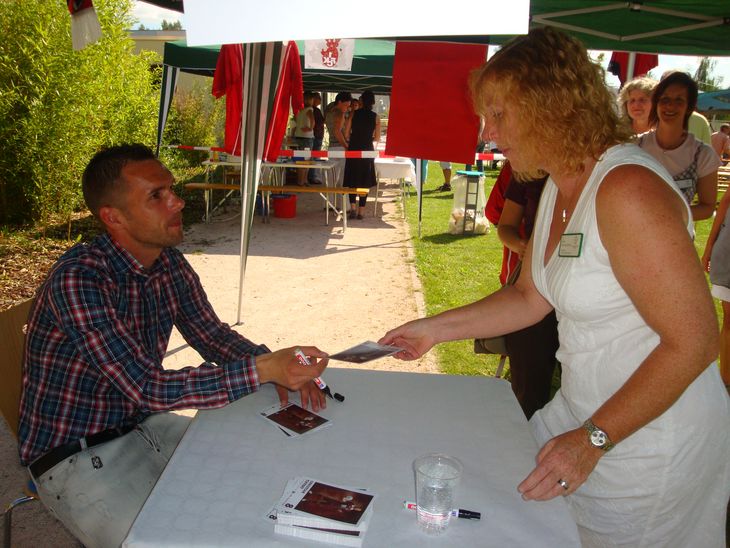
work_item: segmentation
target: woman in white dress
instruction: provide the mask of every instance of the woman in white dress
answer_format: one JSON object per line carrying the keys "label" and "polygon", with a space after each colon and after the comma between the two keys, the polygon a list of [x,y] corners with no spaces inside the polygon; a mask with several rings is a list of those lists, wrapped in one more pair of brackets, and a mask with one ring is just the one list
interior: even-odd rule
{"label": "woman in white dress", "polygon": [[714,361],[718,351],[718,328],[711,297],[690,236],[692,224],[689,208],[664,169],[651,157],[629,141],[628,129],[619,124],[600,67],[592,62],[580,42],[550,28],[535,30],[508,43],[474,74],[471,85],[477,112],[486,119],[485,140],[495,140],[516,171],[530,177],[549,172],[533,233],[518,282],[472,304],[405,324],[388,332],[380,341],[405,348],[396,357],[415,360],[440,341],[496,336],[532,325],[554,308],[558,316],[560,346],[557,356],[563,367],[562,386],[552,401],[529,421],[540,447],[534,470],[516,487],[526,500],[543,500],[566,495],[585,546],[724,546],[725,513],[730,489],[730,405]]}

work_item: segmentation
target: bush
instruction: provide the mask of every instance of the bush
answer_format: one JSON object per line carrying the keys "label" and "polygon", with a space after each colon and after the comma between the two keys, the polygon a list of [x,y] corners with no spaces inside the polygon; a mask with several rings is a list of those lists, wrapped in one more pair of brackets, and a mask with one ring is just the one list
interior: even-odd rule
{"label": "bush", "polygon": [[[221,146],[223,142],[223,136],[225,120],[225,99],[216,100],[210,92],[212,79],[206,79],[205,83],[197,83],[189,90],[178,89],[174,96],[164,133],[163,143],[173,145],[208,146]],[[201,162],[207,158],[207,152],[190,151],[173,149],[163,147],[160,152],[160,158],[173,170],[200,166]]]}
{"label": "bush", "polygon": [[46,224],[54,217],[70,218],[71,213],[83,206],[80,184],[81,173],[92,155],[101,147],[128,142],[154,143],[159,93],[152,82],[159,81],[159,70],[149,70],[158,55],[150,53],[133,55],[133,43],[126,29],[131,28],[131,0],[97,0],[94,4],[100,20],[103,36],[98,42],[74,52],[71,45],[70,17],[64,2],[40,0],[6,0],[0,4],[0,28],[14,30],[4,33],[0,46],[0,141],[4,145],[0,152],[0,223],[15,225],[31,221]]}

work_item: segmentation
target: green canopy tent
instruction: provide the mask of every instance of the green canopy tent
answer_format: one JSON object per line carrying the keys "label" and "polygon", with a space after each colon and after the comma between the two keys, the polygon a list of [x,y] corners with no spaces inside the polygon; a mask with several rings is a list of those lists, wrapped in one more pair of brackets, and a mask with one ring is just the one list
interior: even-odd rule
{"label": "green canopy tent", "polygon": [[[303,69],[303,81],[305,90],[332,91],[370,90],[376,93],[389,93],[392,81],[392,70],[395,45],[394,41],[361,39],[356,41],[352,67],[350,72],[319,69]],[[185,40],[165,42],[163,57],[163,68],[157,138],[157,148],[159,149],[177,78],[179,71],[212,77],[214,73],[220,46],[188,46]],[[300,52],[304,52],[304,41],[297,41]],[[300,55],[302,66],[304,66],[304,56]]]}
{"label": "green canopy tent", "polygon": [[214,72],[219,52],[221,46],[210,46],[188,47],[183,39],[182,41],[166,42],[163,55],[163,64],[157,134],[157,153],[159,154],[162,138],[179,71],[212,77]]}

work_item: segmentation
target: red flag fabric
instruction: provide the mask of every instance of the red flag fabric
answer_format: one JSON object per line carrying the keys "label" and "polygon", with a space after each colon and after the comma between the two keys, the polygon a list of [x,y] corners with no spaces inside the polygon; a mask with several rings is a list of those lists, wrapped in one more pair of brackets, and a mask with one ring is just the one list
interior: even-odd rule
{"label": "red flag fabric", "polygon": [[276,161],[282,146],[282,142],[285,135],[289,116],[289,104],[295,114],[304,107],[303,98],[303,87],[302,72],[298,48],[295,41],[289,41],[286,48],[272,108],[271,118],[264,151],[264,159],[271,162]]}
{"label": "red flag fabric", "polygon": [[217,99],[226,95],[226,116],[224,146],[226,152],[233,155],[240,156],[241,152],[241,117],[243,105],[242,75],[243,61],[242,44],[226,44],[221,47],[217,61],[212,87],[212,93]]}
{"label": "red flag fabric", "polygon": [[484,63],[487,55],[487,45],[462,44],[441,42],[409,42],[396,42],[386,152],[390,155],[472,164],[478,140],[479,120],[473,111],[467,85],[469,73]]}
{"label": "red flag fabric", "polygon": [[73,15],[81,11],[92,7],[92,0],[67,0],[67,4],[70,14]]}
{"label": "red flag fabric", "polygon": [[[629,52],[613,51],[608,67],[608,71],[612,73],[618,77],[622,86],[627,79],[627,73],[629,56]],[[652,54],[636,53],[635,60],[633,78],[645,75],[652,69],[658,66],[658,54]]]}

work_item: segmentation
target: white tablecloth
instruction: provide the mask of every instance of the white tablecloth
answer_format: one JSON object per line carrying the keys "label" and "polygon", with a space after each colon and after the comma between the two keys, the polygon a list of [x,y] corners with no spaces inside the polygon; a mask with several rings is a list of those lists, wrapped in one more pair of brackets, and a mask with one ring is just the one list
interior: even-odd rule
{"label": "white tablecloth", "polygon": [[[429,546],[532,547],[579,547],[578,532],[562,497],[546,502],[523,502],[515,486],[531,471],[538,448],[507,382],[490,378],[384,372],[331,368],[323,375],[333,390],[346,395],[343,404],[330,400],[322,415],[332,420],[331,427],[299,438],[288,438],[256,414],[278,400],[271,385],[220,410],[199,411],[135,522],[124,545],[130,547],[319,546],[323,545],[276,534],[264,514],[280,497],[288,479],[304,475],[327,482],[370,489],[377,494],[372,519],[363,543],[365,547]],[[418,529],[415,513],[402,508],[403,499],[414,499],[413,459],[428,452],[442,452],[458,457],[465,467],[455,500],[457,507],[482,512],[481,521],[454,519],[444,535],[430,538]]]}
{"label": "white tablecloth", "polygon": [[416,173],[413,163],[407,158],[397,157],[395,158],[376,158],[375,161],[376,174],[379,179],[403,179],[415,183],[416,179]]}

